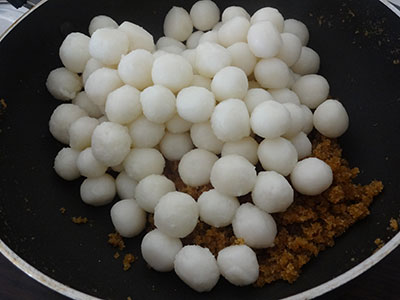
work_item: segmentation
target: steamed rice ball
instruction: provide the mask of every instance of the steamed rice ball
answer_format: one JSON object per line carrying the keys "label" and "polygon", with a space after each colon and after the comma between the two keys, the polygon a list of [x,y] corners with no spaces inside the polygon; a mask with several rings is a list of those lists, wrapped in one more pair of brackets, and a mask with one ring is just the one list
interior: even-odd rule
{"label": "steamed rice ball", "polygon": [[73,72],[78,73],[82,73],[84,70],[87,62],[90,58],[89,49],[89,44],[90,38],[82,33],[77,32],[73,32],[68,35],[64,40],[59,50],[59,55],[62,62],[65,67]]}
{"label": "steamed rice ball", "polygon": [[142,108],[140,102],[140,92],[135,88],[129,85],[125,85],[110,93],[107,97],[105,108],[105,112],[108,119],[113,122],[121,124],[126,124],[130,123],[138,117],[142,112]]}
{"label": "steamed rice ball", "polygon": [[272,97],[274,100],[283,104],[284,103],[292,103],[300,105],[300,101],[299,98],[296,93],[291,90],[287,88],[283,88],[279,89],[269,89],[269,92]]}
{"label": "steamed rice ball", "polygon": [[[200,75],[210,78],[213,78],[218,71],[230,65],[232,60],[230,52],[222,46],[216,43],[204,42],[205,43],[200,43],[196,50],[196,69]],[[203,38],[206,34],[201,37]]]}
{"label": "steamed rice ball", "polygon": [[290,78],[290,74],[288,66],[281,60],[277,58],[269,58],[267,59],[263,59],[258,62],[255,67],[254,71],[254,75],[258,83],[264,88],[284,88],[288,85]]}
{"label": "steamed rice ball", "polygon": [[166,123],[166,127],[167,129],[170,133],[184,133],[190,130],[192,123],[187,121],[183,119],[177,114],[176,114]]}
{"label": "steamed rice ball", "polygon": [[72,72],[65,68],[58,68],[51,71],[47,77],[46,86],[51,95],[58,100],[67,101],[75,98],[76,94],[82,89],[82,83],[80,78],[77,74]]}
{"label": "steamed rice ball", "polygon": [[136,185],[137,187],[138,182],[129,176],[127,174],[124,170],[117,175],[115,182],[118,196],[122,199],[134,199],[135,197]]}
{"label": "steamed rice ball", "polygon": [[135,236],[139,234],[145,227],[147,219],[145,211],[138,206],[137,202],[133,199],[126,199],[116,202],[111,209],[111,219],[116,231],[123,237],[130,238]]}
{"label": "steamed rice ball", "polygon": [[217,24],[220,18],[220,11],[217,5],[213,1],[207,0],[202,0],[196,2],[192,7],[190,11],[190,17],[192,18],[193,24],[196,29],[204,31],[212,29],[215,24]]}
{"label": "steamed rice ball", "polygon": [[143,112],[147,119],[155,123],[162,124],[170,120],[174,115],[176,111],[176,101],[175,96],[170,90],[163,86],[159,85],[155,85],[147,88],[140,94],[140,102],[142,106]]}
{"label": "steamed rice ball", "polygon": [[298,96],[301,102],[301,103],[305,105],[311,109],[317,108],[328,96],[330,87],[328,82],[323,76],[315,74],[309,74],[311,75],[306,75],[299,78],[293,85],[292,89]]}
{"label": "steamed rice ball", "polygon": [[103,15],[99,15],[95,17],[90,21],[90,22],[88,30],[90,35],[94,35],[92,34],[97,30],[101,28],[114,28],[114,29],[118,28],[118,25],[111,17]]}
{"label": "steamed rice ball", "polygon": [[101,62],[94,58],[90,58],[87,62],[85,66],[84,70],[82,74],[82,80],[83,84],[85,84],[90,75],[95,71],[101,68],[105,67],[105,65],[101,63]]}
{"label": "steamed rice ball", "polygon": [[212,152],[216,154],[220,154],[224,143],[217,138],[212,130],[210,122],[204,122],[202,123],[198,123],[194,124],[190,129],[190,136],[194,145],[198,148],[206,150]]}
{"label": "steamed rice ball", "polygon": [[124,168],[127,174],[131,177],[138,182],[144,178],[152,174],[156,174],[161,175],[164,169],[165,165],[165,160],[161,153],[157,150],[152,148],[136,148],[131,150],[124,160]]}
{"label": "steamed rice ball", "polygon": [[289,112],[291,121],[288,129],[285,133],[284,136],[289,138],[294,136],[301,132],[304,126],[305,119],[303,110],[300,105],[292,103],[284,103],[283,105],[288,111]]}
{"label": "steamed rice ball", "polygon": [[160,149],[165,158],[172,161],[176,161],[181,159],[186,153],[193,149],[193,144],[190,137],[189,133],[175,133],[177,134],[167,132],[164,136],[160,143]]}
{"label": "steamed rice ball", "polygon": [[129,133],[131,137],[132,141],[132,145],[137,148],[150,148],[154,147],[159,144],[163,137],[165,133],[165,124],[159,124],[149,121],[146,117],[142,115],[129,125]]}
{"label": "steamed rice ball", "polygon": [[164,21],[164,25],[163,27],[165,36],[174,38],[180,41],[186,41],[191,34],[193,30],[193,24],[190,16],[188,12],[184,8],[180,7],[173,6],[169,11],[165,17]]}
{"label": "steamed rice ball", "polygon": [[296,63],[300,57],[302,49],[302,44],[300,40],[296,35],[289,33],[282,33],[281,35],[282,41],[282,45],[277,57],[283,61],[290,67]]}
{"label": "steamed rice ball", "polygon": [[243,42],[238,42],[228,47],[227,49],[230,53],[232,58],[232,66],[234,66],[240,68],[244,71],[247,76],[249,76],[253,73],[255,65],[256,65],[257,61],[257,59],[251,51],[247,43]]}
{"label": "steamed rice ball", "polygon": [[294,72],[302,75],[313,74],[317,73],[319,69],[320,65],[320,58],[317,52],[312,49],[308,47],[303,46],[301,52],[300,56],[296,63],[293,65],[291,67]]}
{"label": "steamed rice ball", "polygon": [[87,113],[89,117],[96,118],[100,118],[103,114],[99,106],[98,106],[91,101],[87,95],[85,91],[81,91],[72,101],[72,104],[78,105],[81,108]]}
{"label": "steamed rice ball", "polygon": [[68,132],[70,140],[70,144],[71,148],[79,150],[83,150],[91,145],[91,138],[94,130],[99,124],[99,120],[85,116],[78,119],[72,123],[70,127]]}
{"label": "steamed rice ball", "polygon": [[139,49],[143,49],[153,53],[155,46],[153,37],[150,33],[140,26],[130,22],[126,21],[119,26],[119,30],[123,32],[128,36],[129,42],[129,51]]}
{"label": "steamed rice ball", "polygon": [[229,66],[222,69],[216,73],[211,83],[211,89],[214,94],[217,101],[222,101],[230,98],[243,99],[246,95],[248,88],[248,80],[246,75],[244,71],[237,67]]}
{"label": "steamed rice ball", "polygon": [[314,113],[313,120],[314,127],[322,134],[327,137],[332,138],[336,138],[342,135],[347,129],[349,125],[349,118],[345,109],[343,105],[339,101],[330,99],[324,102],[318,106]]}
{"label": "steamed rice ball", "polygon": [[272,58],[278,54],[282,45],[282,39],[280,33],[276,27],[269,21],[262,21],[254,24],[248,29],[247,39],[250,49],[256,57],[263,58]]}
{"label": "steamed rice ball", "polygon": [[254,165],[256,165],[258,161],[257,151],[258,147],[258,144],[254,138],[250,137],[246,137],[236,142],[228,142],[224,143],[223,148],[222,146],[221,156],[227,156],[225,155],[235,154],[243,156],[245,158]]}
{"label": "steamed rice ball", "polygon": [[176,105],[177,111],[180,117],[187,121],[194,123],[204,122],[208,120],[211,116],[214,110],[215,105],[215,101],[214,94],[205,88],[192,86],[182,89],[178,94],[176,100]]}
{"label": "steamed rice ball", "polygon": [[199,44],[199,43],[201,36],[205,33],[202,31],[194,31],[189,37],[186,42],[186,47],[189,49],[195,49]]}
{"label": "steamed rice ball", "polygon": [[223,23],[224,23],[236,17],[241,16],[247,19],[248,20],[250,20],[250,16],[247,11],[243,8],[239,6],[229,6],[223,11],[222,16],[221,18]]}
{"label": "steamed rice ball", "polygon": [[54,169],[57,174],[62,178],[66,180],[71,181],[77,179],[81,175],[77,166],[77,160],[79,155],[79,151],[71,148],[62,148],[58,153],[54,161]]}
{"label": "steamed rice ball", "polygon": [[284,19],[282,15],[276,8],[269,7],[265,7],[256,11],[251,17],[251,24],[260,23],[258,22],[268,21],[272,23],[279,32],[282,32],[284,28]]}
{"label": "steamed rice ball", "polygon": [[99,177],[105,174],[106,170],[107,170],[107,166],[106,166],[95,158],[93,154],[91,146],[82,151],[79,155],[77,159],[76,164],[78,168],[81,175],[89,178],[94,177]]}
{"label": "steamed rice ball", "polygon": [[225,47],[229,47],[235,43],[242,42],[247,42],[247,34],[250,27],[250,22],[245,17],[239,16],[226,21],[222,24],[218,31],[218,40],[221,45]]}
{"label": "steamed rice ball", "polygon": [[289,33],[291,33],[297,36],[300,40],[303,46],[306,46],[308,42],[309,38],[309,32],[305,24],[300,21],[293,19],[286,19],[284,22],[284,32]]}
{"label": "steamed rice ball", "polygon": [[299,132],[296,136],[289,138],[290,142],[294,145],[297,151],[298,155],[298,160],[300,160],[312,154],[312,146],[311,142],[307,136],[304,132]]}
{"label": "steamed rice ball", "polygon": [[194,74],[193,79],[190,85],[193,86],[201,87],[205,88],[210,91],[211,91],[211,79],[203,76],[201,75],[195,75]]}
{"label": "steamed rice ball", "polygon": [[247,107],[249,113],[251,114],[256,106],[261,103],[270,100],[274,100],[273,96],[267,91],[265,89],[259,88],[252,88],[248,87],[250,88],[247,92],[246,97],[245,95],[244,101]]}
{"label": "steamed rice ball", "polygon": [[108,174],[105,174],[99,177],[85,179],[81,185],[80,190],[80,194],[82,199],[84,203],[94,206],[100,206],[105,205],[111,203],[115,196],[116,192],[115,181],[113,177]]}

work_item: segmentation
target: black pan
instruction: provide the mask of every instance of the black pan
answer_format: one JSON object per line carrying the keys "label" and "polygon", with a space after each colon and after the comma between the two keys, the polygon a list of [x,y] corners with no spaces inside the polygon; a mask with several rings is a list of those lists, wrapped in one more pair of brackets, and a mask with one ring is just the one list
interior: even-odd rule
{"label": "black pan", "polygon": [[[400,177],[397,169],[400,165],[400,95],[399,91],[400,67],[400,18],[377,0],[290,0],[216,1],[221,9],[233,4],[243,6],[251,13],[264,6],[276,6],[286,18],[297,18],[306,23],[311,33],[310,46],[320,54],[322,63],[320,73],[329,80],[332,96],[341,100],[349,112],[351,123],[349,130],[340,140],[346,157],[351,165],[360,167],[359,183],[367,183],[374,179],[381,179],[385,185],[384,191],[371,206],[371,215],[354,226],[336,241],[336,245],[322,253],[306,265],[300,278],[293,284],[277,282],[260,289],[251,287],[237,288],[222,279],[211,293],[198,294],[182,283],[173,273],[161,274],[147,268],[144,260],[140,258],[140,238],[128,240],[127,247],[139,258],[130,271],[122,272],[120,262],[113,258],[115,250],[107,245],[107,234],[113,230],[109,215],[110,206],[95,208],[84,205],[79,196],[80,180],[68,183],[57,177],[52,168],[54,157],[62,146],[53,139],[48,130],[48,121],[53,109],[60,103],[52,98],[46,90],[45,81],[49,71],[61,65],[58,55],[58,49],[64,37],[71,31],[86,32],[90,19],[99,14],[107,14],[119,22],[126,20],[142,25],[158,38],[162,33],[163,17],[173,4],[189,9],[194,1],[72,0],[52,0],[43,4],[15,27],[0,43],[0,97],[8,104],[0,116],[0,225],[1,251],[14,260],[23,269],[29,269],[11,251],[42,273],[74,289],[100,298],[125,299],[130,296],[134,299],[162,299],[166,298],[199,299],[276,299],[304,292],[335,278],[357,265],[359,270],[351,271],[350,277],[366,269],[366,265],[377,261],[398,244],[399,236],[393,239],[384,250],[370,257],[376,246],[373,242],[378,236],[387,242],[394,234],[386,229],[391,217],[399,217],[400,207]],[[87,216],[90,224],[79,226],[71,222],[71,216]],[[349,279],[341,277],[322,288],[322,292]],[[54,288],[54,284],[30,269],[38,279]],[[72,290],[64,289],[64,294],[73,295]],[[67,209],[65,214],[60,213],[61,206]],[[358,265],[369,257],[368,263]]]}

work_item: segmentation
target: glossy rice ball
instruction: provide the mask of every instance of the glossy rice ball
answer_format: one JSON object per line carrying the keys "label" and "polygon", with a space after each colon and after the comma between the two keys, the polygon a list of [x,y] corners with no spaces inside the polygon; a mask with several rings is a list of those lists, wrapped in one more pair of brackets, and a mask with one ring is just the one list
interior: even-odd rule
{"label": "glossy rice ball", "polygon": [[272,23],[279,32],[282,32],[284,28],[284,19],[282,15],[277,9],[270,7],[265,7],[258,10],[252,15],[251,20],[251,24],[254,24],[259,22],[268,21]]}
{"label": "glossy rice ball", "polygon": [[283,104],[284,103],[292,103],[300,105],[300,101],[299,98],[296,93],[291,90],[287,88],[283,88],[279,89],[269,89],[269,92],[272,97],[274,100]]}
{"label": "glossy rice ball", "polygon": [[229,6],[223,11],[222,16],[221,18],[223,23],[229,21],[229,20],[239,16],[246,18],[248,20],[250,20],[250,16],[247,11],[243,8],[239,6]]}
{"label": "glossy rice ball", "polygon": [[189,122],[196,123],[205,122],[209,120],[214,110],[215,104],[215,99],[214,94],[205,88],[201,87],[192,86],[182,89],[178,94],[176,100],[176,105],[177,111],[180,117]]}
{"label": "glossy rice ball", "polygon": [[347,113],[343,105],[339,101],[330,99],[324,102],[318,106],[314,113],[313,120],[314,127],[322,134],[327,137],[332,138],[336,138],[342,135],[347,129],[349,125],[349,118]]}
{"label": "glossy rice ball", "polygon": [[154,221],[155,225],[160,231],[169,236],[178,238],[182,238],[190,234],[196,226],[199,215],[199,209],[196,201],[188,194],[180,192],[170,192],[161,197],[155,208],[154,217]]}
{"label": "glossy rice ball", "polygon": [[237,198],[232,196],[225,195],[221,193],[214,189],[207,191],[202,193],[198,199],[199,213],[201,220],[206,223],[217,228],[227,226],[231,224],[235,214],[240,204]]}
{"label": "glossy rice ball", "polygon": [[295,35],[299,38],[302,43],[303,46],[306,46],[308,44],[309,36],[309,32],[305,24],[300,21],[293,19],[288,19],[284,21],[284,32],[289,33],[291,33]]}
{"label": "glossy rice ball", "polygon": [[298,154],[298,160],[300,160],[311,155],[312,153],[312,146],[311,142],[307,136],[304,132],[299,132],[297,135],[289,139],[290,141],[295,147]]}
{"label": "glossy rice ball", "polygon": [[211,31],[206,32],[200,37],[199,41],[199,45],[206,42],[214,43],[219,44],[218,37],[218,32],[213,30]]}
{"label": "glossy rice ball", "polygon": [[77,166],[77,160],[79,155],[79,151],[69,148],[62,148],[58,153],[54,161],[54,169],[57,174],[62,178],[66,180],[71,181],[77,179],[81,175]]}
{"label": "glossy rice ball", "polygon": [[89,29],[88,30],[90,35],[91,35],[97,30],[101,28],[114,28],[114,29],[118,28],[118,25],[111,17],[103,15],[98,15],[92,19],[89,25]]}
{"label": "glossy rice ball", "polygon": [[165,133],[165,124],[159,124],[149,121],[146,117],[142,115],[129,125],[129,133],[131,137],[132,141],[132,145],[136,148],[150,148],[154,147],[159,144],[163,137]]}
{"label": "glossy rice ball", "polygon": [[140,94],[140,102],[142,106],[143,112],[147,119],[155,123],[162,124],[168,121],[175,115],[176,111],[176,100],[174,94],[167,88],[163,86],[159,85],[155,85],[147,88]]}
{"label": "glossy rice ball", "polygon": [[314,196],[320,194],[324,191],[329,188],[332,183],[333,179],[333,174],[330,166],[323,161],[317,158],[311,157],[298,162],[292,172],[290,178],[291,182],[293,186],[299,193],[310,196]]}
{"label": "glossy rice ball", "polygon": [[247,42],[247,34],[250,27],[250,22],[245,17],[239,16],[226,21],[222,24],[218,31],[218,40],[221,45],[225,47],[229,47],[235,43],[242,42]]}
{"label": "glossy rice ball", "polygon": [[302,44],[300,40],[296,35],[289,33],[282,33],[281,35],[282,41],[282,45],[277,57],[287,64],[290,67],[296,63],[300,57],[302,50]]}
{"label": "glossy rice ball", "polygon": [[217,263],[215,258],[208,248],[204,248],[196,245],[187,245],[181,249],[175,257],[174,268],[176,273],[180,279],[197,292],[203,292],[210,291],[218,282],[220,274]]}
{"label": "glossy rice ball", "polygon": [[244,101],[247,107],[249,113],[251,114],[256,106],[257,106],[261,103],[270,100],[274,100],[273,96],[267,91],[265,89],[259,88],[252,88],[247,91],[246,97],[245,95]]}
{"label": "glossy rice ball", "polygon": [[119,30],[123,31],[128,36],[129,42],[129,51],[139,49],[143,49],[153,53],[155,46],[153,36],[142,27],[130,22],[126,21],[119,26]]}
{"label": "glossy rice ball", "polygon": [[270,247],[273,247],[275,238],[277,233],[277,227],[273,217],[269,214],[250,203],[244,203],[237,210],[234,218],[232,224],[234,235],[238,238],[243,238],[245,243],[250,247],[258,249]]}
{"label": "glossy rice ball", "polygon": [[174,133],[184,133],[190,130],[192,123],[187,121],[183,119],[177,114],[169,120],[166,124],[166,127],[169,132]]}
{"label": "glossy rice ball", "polygon": [[59,50],[59,55],[62,62],[65,67],[71,71],[77,73],[82,73],[84,70],[87,62],[90,58],[89,49],[89,44],[90,38],[82,33],[77,32],[73,32],[68,35],[64,40]]}
{"label": "glossy rice ball", "polygon": [[89,147],[82,151],[79,155],[77,159],[76,164],[78,168],[81,175],[90,178],[95,177],[99,177],[103,175],[104,175],[107,170],[107,166],[106,166],[96,159],[93,154],[92,149]]}
{"label": "glossy rice ball", "polygon": [[254,71],[254,75],[257,81],[264,88],[284,88],[289,84],[290,74],[288,66],[281,60],[277,58],[269,58],[267,59],[263,59],[258,62],[255,67]]}
{"label": "glossy rice ball", "polygon": [[77,150],[82,150],[88,147],[90,147],[91,143],[91,137],[94,130],[99,124],[99,121],[96,119],[85,116],[85,117],[80,118],[73,122],[70,127],[68,132],[70,140],[70,147]]}
{"label": "glossy rice ball", "polygon": [[203,76],[201,75],[195,75],[194,74],[193,79],[190,85],[193,86],[201,87],[205,88],[210,91],[211,91],[211,79]]}
{"label": "glossy rice ball", "polygon": [[100,206],[105,205],[111,203],[115,196],[116,192],[115,181],[113,177],[108,174],[105,174],[99,177],[85,179],[81,185],[80,190],[80,194],[82,199],[84,203],[94,206]]}
{"label": "glossy rice ball", "polygon": [[302,109],[303,109],[304,123],[303,132],[307,134],[308,134],[312,131],[313,127],[313,114],[311,110],[305,105],[301,105]]}
{"label": "glossy rice ball", "polygon": [[211,89],[214,94],[217,101],[222,101],[231,98],[242,99],[246,96],[248,89],[248,80],[246,75],[244,71],[237,67],[229,66],[222,69],[216,73],[211,83]]}
{"label": "glossy rice ball", "polygon": [[269,21],[262,21],[251,25],[248,31],[247,39],[250,49],[256,57],[263,58],[272,58],[278,54],[282,45],[282,39],[280,34],[277,28]]}
{"label": "glossy rice ball", "polygon": [[135,88],[129,85],[125,85],[110,93],[107,97],[105,108],[105,112],[108,119],[113,122],[121,124],[128,124],[135,120],[142,113],[142,109],[140,101],[140,92]]}
{"label": "glossy rice ball", "polygon": [[215,162],[211,172],[210,180],[213,187],[224,194],[237,197],[245,195],[250,192],[253,188],[257,177],[255,167],[245,158],[238,155],[232,154],[220,158],[219,160]]}
{"label": "glossy rice ball", "polygon": [[220,11],[217,5],[213,1],[207,0],[202,0],[196,2],[192,7],[190,11],[190,17],[192,18],[193,24],[196,29],[204,31],[212,29],[215,24],[217,24],[220,18]]}
{"label": "glossy rice ball", "polygon": [[186,42],[186,47],[189,49],[195,49],[199,44],[200,39],[204,33],[203,31],[194,31],[189,37]]}
{"label": "glossy rice ball", "polygon": [[47,77],[46,86],[51,95],[55,98],[59,100],[66,101],[74,99],[77,94],[82,88],[82,83],[80,77],[76,74],[72,72],[65,68],[58,68],[51,71]]}
{"label": "glossy rice ball", "polygon": [[242,156],[248,160],[248,161],[254,165],[256,165],[258,161],[257,151],[258,149],[258,143],[251,137],[247,137],[235,142],[228,142],[224,143],[223,148],[222,146],[221,156],[224,156],[232,154],[236,154]]}
{"label": "glossy rice ball", "polygon": [[249,76],[253,73],[255,65],[256,65],[257,61],[257,59],[251,51],[247,43],[243,42],[240,42],[233,44],[226,49],[230,52],[232,59],[232,66],[238,67],[239,68],[243,70],[247,76]]}
{"label": "glossy rice ball", "polygon": [[167,159],[171,161],[177,161],[181,159],[186,153],[193,149],[193,144],[190,137],[189,133],[178,133],[176,134],[167,132],[164,136],[160,143],[160,150],[163,155]]}
{"label": "glossy rice ball", "polygon": [[175,54],[178,54],[185,50],[186,48],[186,46],[181,42],[173,38],[163,36],[165,37],[162,37],[157,41],[156,46],[158,50],[163,50],[167,52],[171,52],[171,49],[175,48],[175,51],[179,52]]}
{"label": "glossy rice ball", "polygon": [[193,30],[193,24],[190,16],[188,12],[184,8],[180,7],[173,6],[169,11],[165,17],[164,22],[163,28],[165,36],[173,38],[180,41],[186,41],[191,34]]}
{"label": "glossy rice ball", "polygon": [[135,198],[139,206],[144,210],[151,213],[154,213],[154,210],[159,201],[161,197],[168,193],[176,190],[174,182],[173,182],[163,175],[152,174],[144,178],[137,184],[135,194]]}
{"label": "glossy rice ball", "polygon": [[157,229],[154,229],[146,234],[143,238],[141,245],[141,252],[144,260],[155,270],[161,272],[166,272],[174,270],[174,263],[177,253],[181,250],[183,246],[181,241],[177,238],[170,237],[166,235]]}
{"label": "glossy rice ball", "polygon": [[111,209],[111,219],[116,231],[123,237],[130,238],[135,236],[141,233],[145,227],[147,219],[145,211],[140,207],[134,199],[125,199],[115,203]]}
{"label": "glossy rice ball", "polygon": [[[232,60],[230,52],[219,44],[215,43],[207,42],[199,44],[196,50],[196,69],[200,75],[210,78],[213,78],[218,71],[230,65]],[[205,33],[202,38],[206,35]]]}
{"label": "glossy rice ball", "polygon": [[210,122],[204,122],[202,123],[198,123],[194,124],[190,129],[190,134],[193,144],[198,148],[206,150],[212,152],[216,154],[220,154],[224,143],[217,138],[212,130]]}
{"label": "glossy rice ball", "polygon": [[125,171],[120,172],[117,177],[115,182],[118,195],[121,199],[134,199],[135,197],[136,185],[137,187],[138,182],[129,176],[127,174]]}
{"label": "glossy rice ball", "polygon": [[319,69],[320,63],[320,58],[317,52],[316,52],[312,49],[308,47],[303,46],[302,49],[300,56],[296,63],[293,65],[291,67],[294,72],[302,75],[313,74],[317,73]]}
{"label": "glossy rice ball", "polygon": [[304,112],[300,105],[292,103],[284,103],[283,105],[289,112],[291,121],[288,129],[284,135],[285,137],[290,138],[296,135],[300,132],[301,132],[304,126],[305,119],[304,116]]}
{"label": "glossy rice ball", "polygon": [[83,109],[87,113],[89,117],[96,118],[100,118],[103,114],[99,106],[98,106],[91,101],[88,97],[85,91],[81,91],[72,101],[72,104],[74,104],[78,106]]}
{"label": "glossy rice ball", "polygon": [[299,78],[295,83],[292,88],[295,93],[299,96],[301,103],[305,105],[311,109],[315,109],[324,101],[325,101],[328,96],[329,92],[329,84],[327,80],[321,75],[312,74],[310,75],[306,75]]}
{"label": "glossy rice ball", "polygon": [[195,59],[196,61],[196,49],[187,49],[182,52],[181,53],[180,55],[186,59],[191,65],[193,70],[193,74],[197,74]]}
{"label": "glossy rice ball", "polygon": [[165,159],[158,150],[151,148],[136,148],[131,150],[124,161],[124,168],[127,174],[131,177],[138,182],[144,178],[150,175],[155,174],[162,175],[165,165]]}
{"label": "glossy rice ball", "polygon": [[82,80],[83,84],[85,84],[89,76],[95,71],[101,68],[105,67],[105,65],[101,63],[101,62],[94,58],[90,58],[87,62],[85,66],[84,70],[82,74]]}

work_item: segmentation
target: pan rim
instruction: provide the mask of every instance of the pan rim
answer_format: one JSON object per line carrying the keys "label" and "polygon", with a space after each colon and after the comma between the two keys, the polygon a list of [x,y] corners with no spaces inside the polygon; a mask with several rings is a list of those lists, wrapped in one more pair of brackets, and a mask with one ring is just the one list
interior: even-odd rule
{"label": "pan rim", "polygon": [[[379,250],[357,265],[340,275],[315,287],[297,294],[281,299],[284,300],[291,300],[312,299],[331,291],[341,286],[362,274],[375,265],[400,245],[400,231]],[[52,290],[72,299],[85,300],[99,300],[100,298],[95,297],[68,286],[46,275],[28,263],[6,245],[4,241],[0,238],[0,253],[10,261],[15,266],[31,278]],[[0,43],[21,21],[49,0],[41,0],[37,5],[32,8],[23,15],[0,36]],[[392,4],[387,0],[377,0],[388,8],[400,18],[400,11]]]}

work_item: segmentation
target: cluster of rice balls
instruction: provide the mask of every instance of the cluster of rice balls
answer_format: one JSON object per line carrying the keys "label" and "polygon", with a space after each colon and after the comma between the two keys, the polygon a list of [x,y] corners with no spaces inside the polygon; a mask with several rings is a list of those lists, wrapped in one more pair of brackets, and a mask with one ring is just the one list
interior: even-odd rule
{"label": "cluster of rice balls", "polygon": [[[54,111],[49,122],[50,131],[57,140],[69,146],[61,150],[55,158],[54,168],[58,175],[67,180],[85,177],[80,190],[82,200],[89,205],[97,206],[110,204],[118,193],[120,200],[111,208],[111,219],[117,231],[124,237],[137,236],[146,226],[146,213],[153,213],[156,229],[143,236],[142,256],[152,268],[160,272],[173,271],[188,285],[199,292],[212,290],[221,275],[233,284],[241,286],[254,283],[259,276],[259,267],[254,249],[272,247],[278,230],[271,214],[285,211],[293,202],[294,190],[305,195],[318,195],[332,184],[332,171],[327,164],[311,156],[311,143],[307,136],[314,127],[325,136],[335,138],[343,134],[348,126],[348,115],[339,100],[327,99],[330,85],[323,76],[317,75],[320,63],[319,55],[307,45],[310,33],[302,22],[292,19],[285,20],[276,8],[264,7],[251,16],[242,7],[232,6],[225,9],[220,20],[220,10],[213,1],[203,0],[195,3],[189,12],[180,7],[173,7],[164,18],[164,35],[155,43],[151,34],[141,27],[126,21],[119,25],[108,16],[97,16],[89,23],[90,36],[75,32],[68,35],[60,46],[59,54],[64,67],[52,70],[47,79],[47,88],[56,99],[73,102],[59,105]],[[199,219],[215,228],[232,225],[235,236],[243,239],[246,245],[236,245],[225,248],[215,258],[209,249],[194,245],[183,246],[181,240],[193,231]],[[186,185],[196,187],[210,183],[214,187],[196,199],[186,193],[177,191],[174,183],[163,175],[166,160],[179,161],[179,175]],[[237,198],[250,193],[254,202],[240,205]],[[259,162],[264,170],[257,174],[255,165]],[[120,174],[115,178],[106,172],[111,169]],[[256,134],[263,141],[259,144],[255,138]]]}

